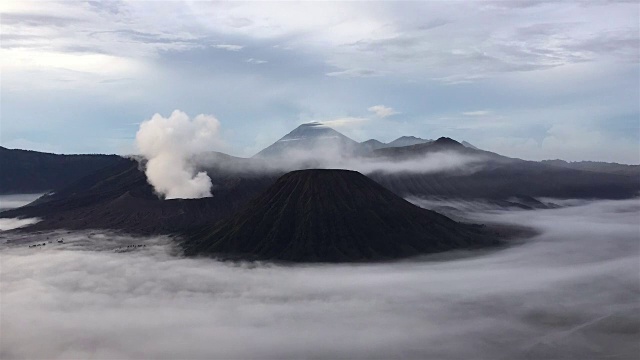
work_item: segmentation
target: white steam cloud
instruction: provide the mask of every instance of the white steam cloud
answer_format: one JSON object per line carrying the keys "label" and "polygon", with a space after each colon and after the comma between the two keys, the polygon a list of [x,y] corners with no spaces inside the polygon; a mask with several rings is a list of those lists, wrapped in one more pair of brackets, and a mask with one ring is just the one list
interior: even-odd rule
{"label": "white steam cloud", "polygon": [[393,108],[382,105],[376,105],[368,108],[367,110],[374,113],[377,117],[382,118],[384,118],[393,115],[398,114],[398,112],[393,109]]}
{"label": "white steam cloud", "polygon": [[210,197],[212,183],[210,177],[204,172],[197,172],[195,167],[190,160],[192,156],[220,145],[219,132],[220,123],[216,118],[210,115],[201,114],[192,119],[184,112],[176,110],[167,118],[156,113],[150,120],[143,121],[136,135],[136,145],[141,154],[148,160],[145,172],[149,182],[159,194],[163,194],[166,199],[183,198],[195,198]]}

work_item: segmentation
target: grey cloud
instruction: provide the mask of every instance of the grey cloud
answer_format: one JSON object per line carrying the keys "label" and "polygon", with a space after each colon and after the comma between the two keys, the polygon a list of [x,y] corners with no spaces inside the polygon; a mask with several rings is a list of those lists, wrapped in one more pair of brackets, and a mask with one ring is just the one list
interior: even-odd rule
{"label": "grey cloud", "polygon": [[414,47],[423,43],[425,40],[416,35],[410,35],[400,35],[388,38],[363,40],[348,45],[360,51],[371,52],[378,52],[389,49],[405,49],[408,47]]}
{"label": "grey cloud", "polygon": [[172,34],[145,32],[127,29],[118,29],[120,30],[99,31],[90,33],[91,36],[99,36],[107,34],[107,35],[111,34],[117,37],[129,40],[130,41],[151,44],[172,44],[177,43],[184,44],[199,45],[211,40],[206,37],[192,37],[179,36]]}
{"label": "grey cloud", "polygon": [[[550,4],[556,4],[559,2],[556,0],[520,0],[516,1],[488,1],[484,3],[485,6],[490,8],[509,9],[528,9],[542,6]],[[588,3],[592,0],[577,0],[571,2],[578,3]]]}
{"label": "grey cloud", "polygon": [[253,23],[254,22],[247,18],[237,17],[233,17],[228,19],[227,24],[232,27],[237,28],[242,28],[247,27],[253,24]]}
{"label": "grey cloud", "polygon": [[360,41],[350,46],[357,52],[365,52],[368,56],[391,60],[397,63],[415,62],[416,66],[422,64],[426,67],[440,67],[447,71],[456,73],[465,72],[480,74],[496,72],[529,71],[553,67],[588,60],[581,53],[569,51],[569,48],[549,48],[541,38],[539,42],[534,38],[549,34],[538,29],[534,32],[530,30],[526,32],[519,32],[517,39],[511,38],[487,40],[472,47],[465,47],[455,48],[450,46],[440,47],[433,46],[431,39],[418,33],[410,33],[384,39]]}
{"label": "grey cloud", "polygon": [[[625,29],[605,31],[587,34],[579,37],[570,37],[563,33],[576,23],[562,23],[560,24],[539,24],[515,29],[513,39],[517,41],[518,46],[513,46],[508,38],[499,43],[504,52],[523,58],[529,57],[536,57],[542,61],[547,60],[558,62],[558,64],[583,62],[593,60],[598,57],[611,56],[622,58],[631,58],[637,60],[640,38],[637,29]],[[548,42],[553,42],[555,46],[549,47]]]}
{"label": "grey cloud", "polygon": [[31,13],[11,13],[7,12],[2,14],[2,21],[3,25],[24,25],[38,27],[65,27],[84,22],[84,19],[59,15],[51,15]]}
{"label": "grey cloud", "polygon": [[434,19],[426,22],[417,26],[417,29],[422,30],[429,30],[443,26],[448,24],[451,23],[451,20],[440,18],[436,19]]}
{"label": "grey cloud", "polygon": [[26,34],[8,33],[0,33],[0,40],[2,44],[3,49],[25,48],[38,47],[44,47],[48,44],[39,36]]}
{"label": "grey cloud", "polygon": [[6,41],[7,42],[20,41],[27,40],[38,39],[39,37],[35,35],[26,34],[8,33],[2,33],[1,35],[0,33],[0,38],[3,42],[2,46],[4,49]]}
{"label": "grey cloud", "polygon": [[109,54],[106,50],[96,46],[86,45],[60,45],[57,50],[67,53],[86,54]]}
{"label": "grey cloud", "polygon": [[607,55],[616,57],[633,62],[640,62],[640,36],[637,29],[630,29],[622,31],[612,31],[600,33],[586,39],[569,44],[567,47],[572,50],[578,52],[587,52],[598,55]]}
{"label": "grey cloud", "polygon": [[[550,18],[542,24],[524,20],[525,26],[495,26],[479,20],[496,21],[489,11],[473,21],[463,17],[444,17],[422,24],[411,20],[403,21],[401,30],[384,35],[377,34],[343,46],[341,50],[332,55],[330,63],[345,70],[355,69],[361,64],[367,64],[367,68],[373,71],[413,77],[420,73],[433,78],[464,78],[471,82],[475,76],[487,77],[502,73],[536,71],[572,64],[594,61],[611,56],[622,61],[635,61],[638,57],[638,28],[604,31],[592,30],[579,20],[569,21],[565,18]],[[538,2],[510,2],[504,12],[511,12],[510,4],[524,12],[513,15],[527,19],[528,8],[545,5]],[[465,23],[474,23],[474,32],[464,31]],[[567,2],[568,10],[580,12],[580,7],[571,9],[574,4]],[[482,5],[475,10],[482,12]],[[611,30],[617,27],[607,26]]]}
{"label": "grey cloud", "polygon": [[88,5],[98,12],[103,12],[107,13],[111,15],[119,15],[126,14],[127,12],[125,4],[119,0],[112,0],[108,1],[88,1]]}

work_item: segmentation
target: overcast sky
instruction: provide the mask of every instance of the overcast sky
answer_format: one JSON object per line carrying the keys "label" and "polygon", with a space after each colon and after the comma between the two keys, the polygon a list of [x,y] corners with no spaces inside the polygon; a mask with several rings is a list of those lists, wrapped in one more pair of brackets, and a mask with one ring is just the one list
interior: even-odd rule
{"label": "overcast sky", "polygon": [[640,163],[639,6],[637,2],[592,1],[586,2],[535,1],[493,2],[432,1],[428,2],[237,3],[122,1],[96,2],[1,2],[1,145],[8,147],[70,153],[130,153],[139,123],[158,113],[167,116],[176,108],[190,115],[211,114],[219,120],[226,145],[218,149],[238,156],[250,156],[305,121],[331,121],[335,128],[360,142],[373,137],[385,142],[406,134],[430,139],[446,135],[504,155],[533,159],[595,160]]}

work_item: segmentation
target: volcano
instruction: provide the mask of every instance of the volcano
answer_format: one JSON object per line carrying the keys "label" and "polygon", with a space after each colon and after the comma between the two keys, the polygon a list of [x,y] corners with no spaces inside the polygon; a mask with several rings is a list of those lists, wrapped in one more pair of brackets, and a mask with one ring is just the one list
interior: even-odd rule
{"label": "volcano", "polygon": [[319,122],[313,122],[301,125],[268,147],[264,149],[254,156],[256,158],[264,158],[290,156],[300,152],[311,153],[321,153],[331,149],[339,154],[349,155],[357,153],[360,149],[360,144],[352,139],[333,129]]}
{"label": "volcano", "polygon": [[290,172],[279,178],[272,186],[233,216],[209,227],[187,234],[183,246],[186,256],[205,255],[232,259],[269,260],[299,262],[352,262],[394,259],[449,250],[497,245],[501,243],[482,226],[459,223],[435,212],[418,207],[399,197],[367,177],[355,171],[314,169]]}

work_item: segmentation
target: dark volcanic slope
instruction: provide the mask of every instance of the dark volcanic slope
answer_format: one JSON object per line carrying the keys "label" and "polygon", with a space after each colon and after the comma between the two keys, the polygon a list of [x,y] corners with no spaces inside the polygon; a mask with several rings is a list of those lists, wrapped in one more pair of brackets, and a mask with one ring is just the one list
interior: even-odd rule
{"label": "dark volcanic slope", "polygon": [[44,220],[28,228],[29,230],[68,229],[115,229],[138,234],[162,234],[180,232],[207,224],[213,219],[220,219],[229,215],[273,183],[274,179],[268,176],[243,178],[221,174],[210,174],[215,185],[213,197],[198,199],[184,199],[162,200],[157,197],[137,162],[132,160],[125,161],[98,171],[61,190],[50,196],[46,196],[27,206],[0,213],[0,217],[37,217]]}
{"label": "dark volcanic slope", "polygon": [[377,173],[368,175],[373,179],[402,197],[414,196],[421,197],[435,196],[448,198],[505,200],[515,196],[596,199],[621,199],[637,197],[640,191],[640,177],[557,168],[534,162],[523,161],[517,163],[498,165],[491,164],[471,174],[451,174],[445,173],[427,174],[393,173],[389,174]]}
{"label": "dark volcanic slope", "polygon": [[640,176],[589,171],[559,167],[544,163],[511,158],[490,152],[466,147],[451,138],[440,138],[434,142],[398,148],[386,148],[373,151],[371,155],[392,160],[416,159],[433,153],[444,152],[482,159],[482,166],[470,173],[443,172],[437,173],[378,173],[368,174],[371,178],[400,196],[435,197],[475,199],[505,200],[517,196],[534,197],[619,199],[635,197],[640,193]]}
{"label": "dark volcanic slope", "polygon": [[314,170],[293,171],[279,178],[275,184],[235,215],[210,227],[187,235],[188,240],[183,243],[186,255],[212,255],[221,257],[306,262],[344,262],[391,259],[455,249],[494,245],[498,243],[497,239],[488,236],[482,227],[458,223],[438,213],[420,208],[411,204],[360,173],[346,170]]}
{"label": "dark volcanic slope", "polygon": [[61,155],[0,147],[0,194],[31,193],[36,193],[54,190],[67,185],[97,170],[123,161],[122,157],[115,155]]}

